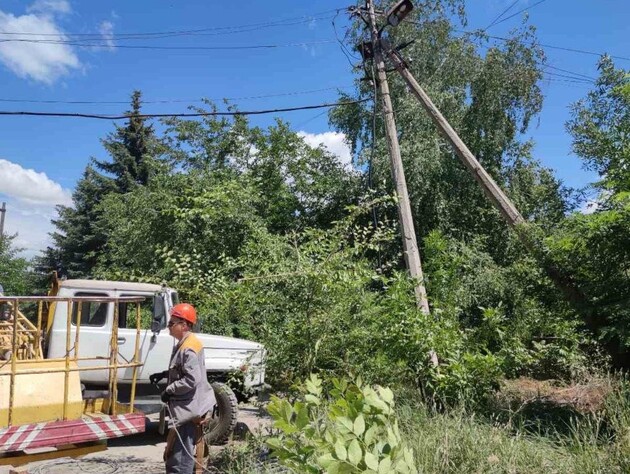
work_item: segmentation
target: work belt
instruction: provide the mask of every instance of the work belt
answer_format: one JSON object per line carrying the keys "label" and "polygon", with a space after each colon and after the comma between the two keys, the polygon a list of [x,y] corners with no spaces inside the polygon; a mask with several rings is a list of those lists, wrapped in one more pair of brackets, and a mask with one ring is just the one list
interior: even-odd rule
{"label": "work belt", "polygon": [[[203,462],[205,447],[203,435],[203,425],[208,422],[208,417],[212,415],[210,413],[205,416],[198,416],[192,419],[189,423],[193,423],[196,427],[194,442],[195,450],[195,467],[194,474],[203,474]],[[172,454],[174,444],[178,437],[176,427],[172,427],[168,432],[166,445],[163,458],[165,462]]]}

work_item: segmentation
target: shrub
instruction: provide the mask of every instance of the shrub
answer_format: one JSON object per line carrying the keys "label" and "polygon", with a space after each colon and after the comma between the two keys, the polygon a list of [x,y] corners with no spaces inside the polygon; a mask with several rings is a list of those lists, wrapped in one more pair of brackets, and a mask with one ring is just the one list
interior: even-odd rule
{"label": "shrub", "polygon": [[333,379],[329,400],[323,396],[322,381],[315,375],[311,375],[302,389],[303,393],[298,401],[291,403],[285,399],[274,397],[268,408],[274,420],[274,425],[279,431],[278,435],[266,441],[281,463],[299,473],[417,473],[412,451],[403,442],[394,411],[394,396],[390,389],[377,386],[373,388],[358,379],[352,381]]}

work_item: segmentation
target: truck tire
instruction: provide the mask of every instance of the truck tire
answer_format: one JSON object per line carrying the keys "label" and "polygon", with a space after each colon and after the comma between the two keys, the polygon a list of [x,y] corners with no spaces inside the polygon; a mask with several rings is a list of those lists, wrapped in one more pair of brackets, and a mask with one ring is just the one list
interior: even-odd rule
{"label": "truck tire", "polygon": [[229,438],[233,432],[237,424],[238,406],[238,402],[234,393],[226,384],[215,382],[211,384],[214,391],[217,402],[216,408],[212,418],[204,426],[204,439],[207,445],[213,445],[224,444]]}

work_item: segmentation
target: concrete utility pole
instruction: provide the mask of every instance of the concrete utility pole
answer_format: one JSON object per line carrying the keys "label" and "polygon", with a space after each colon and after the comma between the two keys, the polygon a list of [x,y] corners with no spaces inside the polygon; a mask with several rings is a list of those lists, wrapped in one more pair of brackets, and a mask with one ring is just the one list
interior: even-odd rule
{"label": "concrete utility pole", "polygon": [[371,35],[374,48],[374,59],[377,70],[379,91],[381,95],[387,142],[391,160],[392,174],[398,200],[399,217],[402,235],[404,256],[407,267],[411,275],[416,281],[415,294],[418,307],[426,314],[430,313],[424,282],[420,256],[413,221],[397,134],[392,104],[386,74],[382,48],[379,39],[379,34],[376,24],[376,17],[373,0],[367,0],[367,6],[369,14]]}
{"label": "concrete utility pole", "polygon": [[3,239],[4,235],[4,226],[6,210],[6,202],[2,202],[2,206],[0,209],[0,239]]}
{"label": "concrete utility pole", "polygon": [[386,53],[415,96],[420,102],[442,134],[446,138],[462,161],[483,189],[488,197],[513,228],[526,222],[513,203],[485,170],[438,109],[410,72],[400,54],[385,42],[387,49]]}

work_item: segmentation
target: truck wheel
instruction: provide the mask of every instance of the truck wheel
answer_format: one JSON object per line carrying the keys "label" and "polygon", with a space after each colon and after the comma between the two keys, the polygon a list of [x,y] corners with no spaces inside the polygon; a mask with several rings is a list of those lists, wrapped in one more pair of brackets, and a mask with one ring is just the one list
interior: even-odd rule
{"label": "truck wheel", "polygon": [[237,424],[238,406],[238,402],[234,393],[228,386],[222,383],[215,382],[211,384],[214,391],[217,403],[213,418],[211,418],[209,422],[204,425],[204,438],[207,445],[216,445],[225,443],[233,432]]}

